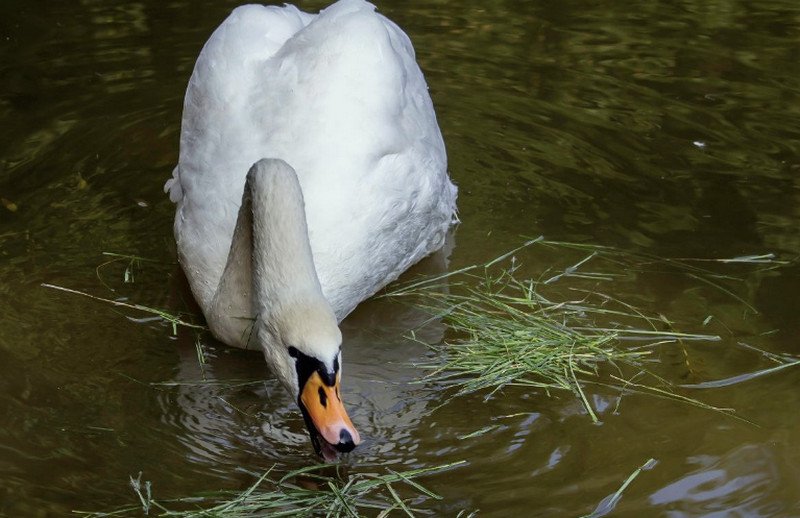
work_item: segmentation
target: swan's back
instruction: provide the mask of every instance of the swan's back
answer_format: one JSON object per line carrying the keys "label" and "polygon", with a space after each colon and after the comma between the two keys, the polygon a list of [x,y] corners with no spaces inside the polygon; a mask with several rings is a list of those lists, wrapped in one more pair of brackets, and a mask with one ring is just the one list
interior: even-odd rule
{"label": "swan's back", "polygon": [[446,175],[446,155],[425,81],[416,63],[411,42],[398,27],[361,0],[342,0],[314,17],[291,7],[244,6],[236,9],[214,33],[201,52],[187,90],[182,124],[180,158],[169,189],[171,198],[178,204],[175,225],[179,256],[197,298],[204,310],[208,308],[223,272],[249,166],[263,157],[282,158],[296,170],[302,187],[315,266],[324,293],[339,319],[414,263],[440,247],[454,216],[456,190]]}

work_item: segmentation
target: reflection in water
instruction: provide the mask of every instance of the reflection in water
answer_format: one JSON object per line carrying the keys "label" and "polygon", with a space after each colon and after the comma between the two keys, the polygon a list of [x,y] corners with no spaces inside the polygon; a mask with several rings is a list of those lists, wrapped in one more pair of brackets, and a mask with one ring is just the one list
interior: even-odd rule
{"label": "reflection in water", "polygon": [[721,458],[701,457],[687,459],[688,463],[699,466],[698,469],[651,494],[649,498],[652,504],[669,508],[668,516],[690,516],[696,514],[697,510],[702,509],[705,516],[773,516],[790,514],[789,506],[781,505],[772,488],[781,487],[782,481],[770,448],[762,445],[745,445],[730,452]]}
{"label": "reflection in water", "polygon": [[[159,393],[164,422],[169,425],[191,462],[223,475],[244,465],[255,471],[253,459],[258,459],[257,466],[266,469],[275,461],[285,462],[290,459],[299,464],[316,461],[296,404],[277,381],[272,378],[260,353],[229,349],[206,335],[201,337],[183,331],[178,338],[179,361],[174,379],[165,385],[176,388]],[[351,408],[352,417],[362,431],[364,443],[345,460],[362,465],[387,465],[414,460],[419,442],[409,435],[429,412],[433,394],[418,385],[411,385],[421,374],[412,365],[413,360],[428,353],[423,343],[437,343],[443,338],[443,327],[426,312],[411,306],[400,306],[382,301],[373,301],[358,308],[343,324],[343,396]],[[435,275],[447,271],[447,258],[452,249],[452,238],[444,248],[415,266],[400,279],[408,279],[418,275]],[[197,340],[203,341],[205,364],[198,362]],[[403,337],[409,330],[414,330],[418,343]],[[178,298],[190,299],[191,295],[185,285]]]}
{"label": "reflection in water", "polygon": [[[64,515],[73,509],[104,509],[133,501],[127,479],[141,470],[160,499],[218,488],[243,488],[274,463],[291,470],[315,460],[293,402],[270,380],[260,356],[229,350],[200,335],[209,357],[205,378],[265,380],[251,385],[149,385],[203,379],[196,359],[195,334],[182,332],[175,341],[169,328],[150,321],[131,322],[107,306],[41,289],[46,281],[158,307],[184,307],[175,272],[171,231],[172,207],[160,188],[175,164],[183,90],[201,45],[235,2],[0,1],[0,465],[0,516]],[[800,6],[789,0],[727,0],[602,4],[496,0],[414,1],[378,5],[410,33],[429,84],[449,152],[451,175],[460,186],[460,224],[453,268],[481,262],[519,244],[521,235],[593,242],[669,257],[719,257],[771,252],[790,258],[800,254],[800,101]],[[486,401],[477,394],[440,407],[446,394],[414,381],[422,374],[408,363],[429,354],[424,346],[402,338],[422,317],[394,301],[369,301],[345,321],[345,394],[368,441],[345,462],[350,469],[372,469],[384,464],[415,468],[466,459],[469,466],[425,481],[444,496],[438,515],[479,508],[482,516],[530,515],[571,516],[589,513],[648,457],[659,463],[633,482],[614,511],[614,516],[800,515],[798,431],[798,372],[791,370],[719,390],[686,393],[732,408],[761,427],[680,404],[594,387],[590,396],[603,422],[592,426],[577,401],[509,387]],[[709,263],[720,274],[746,277],[744,284],[719,280],[744,300],[668,271],[624,271],[603,289],[650,312],[665,313],[680,329],[720,334],[720,343],[663,345],[653,368],[674,383],[702,383],[772,366],[770,360],[736,343],[797,355],[797,265],[771,271]],[[122,282],[125,263],[116,263],[96,273],[104,252],[135,254],[154,261],[138,264],[133,285]],[[532,275],[580,260],[554,251],[520,259]],[[432,324],[423,340],[437,341],[443,330]],[[491,424],[498,426],[479,436],[460,439]],[[325,2],[302,2],[309,11]]]}
{"label": "reflection in water", "polygon": [[298,421],[291,401],[277,382],[271,378],[260,355],[252,353],[231,353],[222,346],[216,347],[205,346],[207,364],[200,367],[193,336],[182,336],[178,346],[180,353],[178,370],[172,383],[179,383],[176,389],[163,392],[159,396],[164,422],[169,425],[186,456],[191,463],[222,474],[239,466],[250,466],[256,468],[247,458],[259,459],[258,468],[271,461],[296,454],[308,440],[301,427],[291,430],[284,424]]}

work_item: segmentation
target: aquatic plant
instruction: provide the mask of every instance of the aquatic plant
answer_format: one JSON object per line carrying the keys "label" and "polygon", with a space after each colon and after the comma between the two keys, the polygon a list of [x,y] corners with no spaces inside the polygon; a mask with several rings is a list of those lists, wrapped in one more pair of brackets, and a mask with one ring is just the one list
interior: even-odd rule
{"label": "aquatic plant", "polygon": [[[627,393],[637,392],[673,399],[712,410],[732,412],[729,408],[718,408],[678,393],[677,389],[703,389],[721,387],[766,375],[800,364],[799,359],[763,354],[774,366],[727,379],[675,385],[646,368],[656,362],[652,352],[658,347],[673,343],[680,347],[691,341],[721,341],[718,335],[678,332],[664,315],[649,315],[632,305],[600,291],[599,282],[614,281],[624,270],[668,269],[696,280],[726,295],[752,312],[757,312],[748,302],[723,285],[723,281],[738,281],[735,277],[714,272],[697,264],[709,262],[728,265],[747,265],[764,271],[788,264],[770,253],[718,259],[701,258],[665,258],[597,245],[549,241],[540,236],[488,262],[390,287],[381,297],[405,301],[430,313],[429,321],[440,320],[450,332],[442,343],[425,344],[433,353],[428,359],[415,364],[427,373],[419,382],[454,388],[449,399],[476,392],[485,392],[486,399],[507,386],[523,386],[542,390],[548,394],[555,390],[571,391],[580,399],[592,420],[599,420],[582,389],[586,384],[611,385]],[[580,260],[561,270],[545,269],[537,278],[523,277],[517,256],[534,245],[586,253]],[[105,298],[57,285],[43,283],[44,287],[82,296],[116,306],[152,314],[169,326],[174,334],[180,326],[201,331],[207,329],[198,317],[189,313]],[[547,294],[547,289],[569,280],[595,283],[591,289],[570,285],[566,291],[577,297],[556,299]],[[106,253],[116,261],[129,261],[123,280],[130,283],[132,266],[147,259],[136,256]],[[609,271],[589,271],[587,266],[601,259],[616,266]],[[202,349],[196,340],[201,369],[205,361]],[[713,317],[708,315],[703,322],[704,327]],[[411,338],[417,340],[412,329]]]}
{"label": "aquatic plant", "polygon": [[631,473],[617,490],[603,499],[591,513],[580,518],[600,518],[608,515],[612,513],[622,498],[624,492],[630,485],[643,471],[647,471],[653,469],[658,463],[656,459],[650,458],[643,464],[637,468]]}
{"label": "aquatic plant", "polygon": [[[426,500],[441,500],[441,496],[421,485],[416,479],[422,476],[454,468],[466,463],[462,461],[440,466],[399,472],[391,470],[383,474],[361,472],[344,476],[321,474],[334,469],[329,465],[316,465],[294,470],[277,479],[272,478],[274,467],[259,477],[249,488],[242,492],[224,491],[197,496],[163,501],[153,500],[150,482],[141,482],[141,472],[137,478],[131,477],[131,485],[138,499],[138,504],[107,512],[75,512],[88,518],[96,518],[129,515],[137,510],[146,513],[157,512],[156,516],[185,518],[194,517],[241,518],[271,516],[312,517],[316,516],[357,518],[367,513],[371,516],[385,517],[396,511],[412,518],[420,511],[415,507]],[[399,491],[399,483],[415,492],[414,497],[402,497]]]}
{"label": "aquatic plant", "polygon": [[[635,392],[669,398],[716,411],[727,411],[678,393],[682,389],[718,388],[745,381],[800,364],[800,360],[760,351],[774,366],[723,380],[674,385],[648,369],[658,364],[652,353],[657,347],[673,345],[681,347],[688,341],[720,341],[719,335],[677,332],[668,318],[648,313],[599,290],[603,282],[612,281],[635,260],[640,264],[664,264],[717,289],[748,307],[747,303],[720,282],[733,279],[696,266],[692,260],[663,259],[588,245],[549,242],[539,237],[484,264],[473,265],[440,275],[393,286],[381,297],[407,302],[430,313],[429,321],[441,321],[448,330],[444,341],[425,344],[433,353],[416,364],[426,373],[418,382],[451,389],[449,399],[478,392],[489,400],[496,392],[512,386],[536,389],[548,394],[554,391],[570,391],[581,401],[592,420],[599,420],[584,391],[587,385],[614,386],[626,393]],[[361,472],[341,476],[331,465],[317,465],[293,471],[276,480],[274,467],[243,492],[223,491],[169,500],[154,500],[150,484],[132,476],[131,484],[139,501],[136,505],[104,513],[81,513],[91,517],[126,515],[138,511],[176,517],[333,516],[387,515],[394,512],[414,516],[440,497],[417,482],[416,477],[462,465],[463,461],[438,467],[380,474]],[[561,270],[546,270],[532,279],[516,257],[535,244],[586,253],[580,260]],[[96,296],[55,285],[44,286],[126,308],[153,314],[176,332],[178,326],[204,330],[191,315]],[[604,516],[613,510],[625,490],[641,472],[654,466],[652,458],[628,477],[619,489],[601,502],[591,516]],[[770,255],[714,260],[723,264],[748,264],[767,269],[783,264]],[[587,269],[599,259],[611,260],[617,267],[603,273]],[[458,437],[463,441],[489,433],[500,425],[492,424]],[[414,497],[401,496],[401,486],[414,491]],[[198,362],[204,363],[203,351],[198,347]],[[236,380],[236,384],[255,383],[249,380]],[[232,383],[218,380],[195,383]]]}
{"label": "aquatic plant", "polygon": [[[440,320],[449,329],[446,338],[441,343],[425,344],[434,354],[415,365],[428,372],[420,382],[452,388],[451,398],[478,392],[485,393],[486,400],[504,387],[519,386],[539,389],[548,394],[556,389],[570,391],[580,399],[589,416],[596,422],[598,418],[583,390],[586,384],[612,385],[628,392],[641,392],[719,411],[732,411],[715,407],[678,393],[678,388],[649,370],[646,363],[655,361],[651,351],[668,343],[679,345],[689,341],[720,341],[719,335],[676,332],[669,321],[661,315],[651,316],[634,306],[594,289],[571,287],[567,290],[577,298],[556,300],[546,294],[547,289],[564,279],[598,282],[613,280],[616,274],[586,271],[587,264],[602,255],[615,260],[654,262],[657,258],[620,252],[607,247],[549,242],[540,237],[486,263],[469,266],[446,274],[393,287],[382,296],[406,301],[429,312],[432,320]],[[576,263],[558,272],[546,271],[537,279],[520,278],[516,254],[535,244],[582,250],[588,254]],[[706,270],[692,265],[689,261],[659,260],[732,295]],[[730,263],[766,263],[772,268],[778,261],[767,255],[719,261]],[[763,375],[798,363],[785,363],[750,375]]]}
{"label": "aquatic plant", "polygon": [[200,324],[194,322],[198,319],[195,315],[188,313],[169,309],[157,308],[135,303],[129,303],[123,300],[115,300],[97,296],[81,291],[57,285],[46,283],[42,283],[42,287],[85,297],[100,302],[108,304],[154,315],[162,321],[170,326],[173,334],[177,334],[178,327],[184,327],[199,330],[207,330],[207,326]]}

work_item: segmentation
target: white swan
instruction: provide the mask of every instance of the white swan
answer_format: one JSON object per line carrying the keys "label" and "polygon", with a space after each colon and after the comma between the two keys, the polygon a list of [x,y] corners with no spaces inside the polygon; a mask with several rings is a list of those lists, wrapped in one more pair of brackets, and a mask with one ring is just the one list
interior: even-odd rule
{"label": "white swan", "polygon": [[209,38],[198,58],[186,92],[181,133],[179,163],[165,188],[177,206],[174,227],[179,259],[214,336],[232,346],[262,350],[268,364],[300,406],[316,452],[331,460],[337,451],[349,451],[361,441],[340,400],[341,336],[337,325],[356,305],[399,276],[409,266],[441,247],[455,216],[456,189],[447,176],[445,149],[428,92],[410,41],[400,28],[362,0],[342,0],[314,16],[293,7],[239,6]]}

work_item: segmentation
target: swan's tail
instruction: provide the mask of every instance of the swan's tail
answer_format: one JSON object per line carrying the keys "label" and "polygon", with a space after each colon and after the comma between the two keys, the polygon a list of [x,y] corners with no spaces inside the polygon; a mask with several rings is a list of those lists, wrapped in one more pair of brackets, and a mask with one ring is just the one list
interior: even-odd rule
{"label": "swan's tail", "polygon": [[171,178],[167,180],[164,186],[164,192],[169,194],[170,200],[174,203],[179,202],[183,196],[183,192],[180,181],[180,167],[179,165],[174,168]]}

